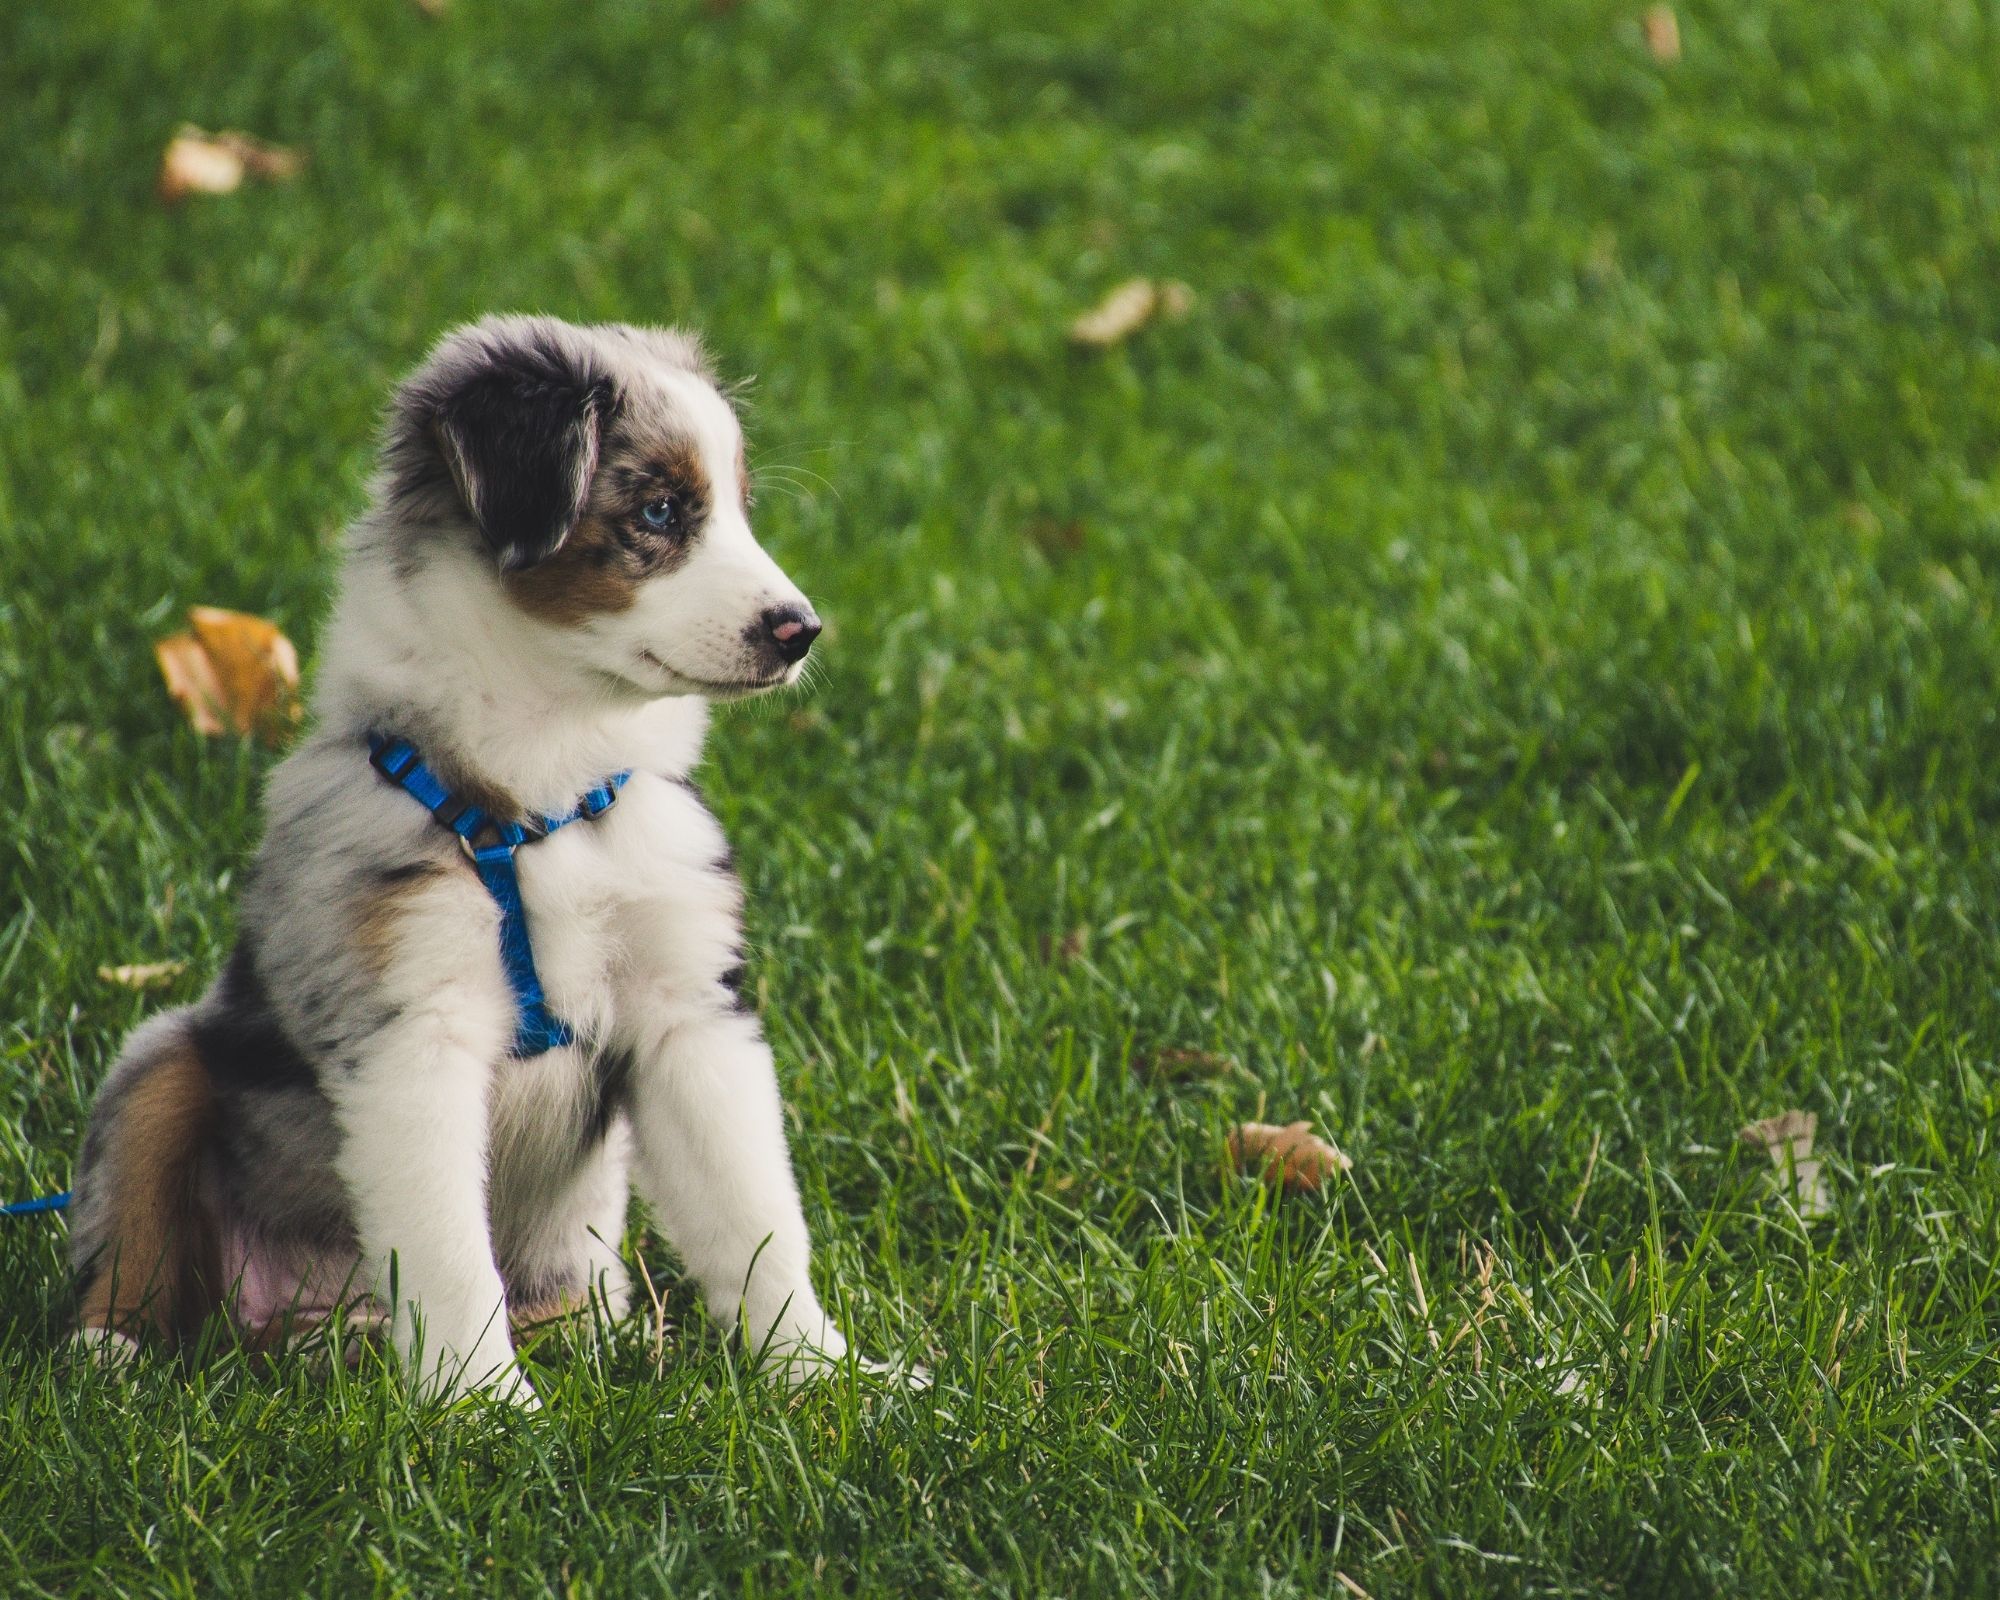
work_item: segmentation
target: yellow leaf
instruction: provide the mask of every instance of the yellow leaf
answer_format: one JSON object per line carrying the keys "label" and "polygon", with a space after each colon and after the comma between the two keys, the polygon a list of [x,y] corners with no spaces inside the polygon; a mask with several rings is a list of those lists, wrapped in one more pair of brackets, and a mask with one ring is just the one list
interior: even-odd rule
{"label": "yellow leaf", "polygon": [[1126,339],[1160,314],[1174,320],[1183,317],[1192,309],[1194,293],[1185,283],[1162,282],[1136,277],[1115,287],[1095,306],[1072,321],[1067,331],[1072,342],[1091,347],[1103,348]]}
{"label": "yellow leaf", "polygon": [[294,177],[305,162],[301,153],[233,130],[212,134],[191,125],[178,130],[163,152],[157,189],[162,200],[171,205],[193,194],[227,194],[240,187],[246,174],[278,181]]}
{"label": "yellow leaf", "polygon": [[195,731],[212,736],[231,730],[275,740],[298,716],[299,663],[294,645],[274,624],[257,616],[211,607],[193,607],[188,614],[192,631],[162,640],[154,647],[170,695],[181,705]]}
{"label": "yellow leaf", "polygon": [[134,989],[147,989],[167,983],[185,971],[185,961],[170,960],[157,962],[98,967],[97,976],[101,981]]}
{"label": "yellow leaf", "polygon": [[1298,1121],[1282,1126],[1252,1122],[1238,1125],[1228,1135],[1227,1148],[1237,1168],[1295,1192],[1318,1190],[1327,1175],[1351,1171],[1352,1161],[1330,1143],[1315,1135],[1308,1121]]}

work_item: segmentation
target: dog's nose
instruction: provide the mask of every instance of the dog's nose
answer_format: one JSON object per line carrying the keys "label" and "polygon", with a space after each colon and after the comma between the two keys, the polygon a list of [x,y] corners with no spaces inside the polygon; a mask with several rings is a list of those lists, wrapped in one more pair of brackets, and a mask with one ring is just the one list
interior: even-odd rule
{"label": "dog's nose", "polygon": [[788,664],[795,664],[806,656],[822,628],[821,621],[809,607],[790,605],[767,609],[762,616],[764,627],[779,657]]}

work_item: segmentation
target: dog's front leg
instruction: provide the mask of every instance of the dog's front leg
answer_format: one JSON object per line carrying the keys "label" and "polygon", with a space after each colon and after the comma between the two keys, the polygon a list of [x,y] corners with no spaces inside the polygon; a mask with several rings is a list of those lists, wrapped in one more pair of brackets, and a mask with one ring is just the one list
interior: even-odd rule
{"label": "dog's front leg", "polygon": [[536,1398],[514,1359],[503,1282],[496,1265],[489,1228],[487,1198],[488,1097],[492,1068],[482,1054],[431,1018],[379,1034],[333,1091],[343,1137],[339,1165],[353,1208],[365,1272],[372,1273],[383,1302],[393,1302],[395,1343],[406,1370],[422,1384],[452,1395],[483,1391],[533,1407]]}
{"label": "dog's front leg", "polygon": [[782,1110],[770,1051],[753,1016],[731,1013],[679,1022],[654,1034],[637,1065],[630,1090],[638,1188],[699,1284],[711,1313],[726,1329],[740,1321],[744,1341],[751,1350],[768,1349],[799,1373],[845,1355],[847,1342],[820,1305],[809,1276],[809,1242],[783,1131]]}

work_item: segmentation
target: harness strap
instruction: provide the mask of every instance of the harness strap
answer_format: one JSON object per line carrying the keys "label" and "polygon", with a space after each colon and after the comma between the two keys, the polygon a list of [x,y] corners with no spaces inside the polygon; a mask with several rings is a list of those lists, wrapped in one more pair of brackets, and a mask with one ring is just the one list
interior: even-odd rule
{"label": "harness strap", "polygon": [[428,809],[436,820],[459,838],[470,855],[481,880],[501,911],[500,943],[502,960],[518,1009],[511,1055],[520,1060],[575,1042],[572,1028],[551,1013],[535,967],[515,858],[516,850],[579,820],[594,819],[610,808],[631,773],[615,773],[606,783],[586,792],[570,811],[518,821],[492,818],[483,809],[453,794],[422,760],[408,740],[370,733],[371,764]]}

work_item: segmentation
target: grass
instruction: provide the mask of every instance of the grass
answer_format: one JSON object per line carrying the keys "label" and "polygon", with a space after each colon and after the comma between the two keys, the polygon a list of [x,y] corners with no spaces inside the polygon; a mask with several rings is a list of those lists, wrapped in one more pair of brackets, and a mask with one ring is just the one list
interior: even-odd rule
{"label": "grass", "polygon": [[[404,0],[169,7],[8,7],[0,33],[0,920],[0,1198],[63,1185],[92,1087],[146,1009],[196,992],[226,948],[267,752],[192,736],[157,685],[149,645],[197,601],[269,613],[311,654],[339,525],[355,511],[383,389],[445,325],[495,307],[697,322],[753,391],[763,535],[833,621],[814,697],[720,719],[708,778],[752,882],[757,995],[778,1050],[823,1280],[868,1349],[928,1360],[938,1387],[909,1397],[843,1378],[788,1402],[739,1368],[649,1240],[671,1327],[536,1354],[547,1411],[533,1421],[415,1407],[379,1368],[333,1381],[229,1358],[108,1380],[66,1360],[61,1224],[0,1223],[0,1590],[27,1595],[222,1594],[1802,1595],[1991,1593],[2000,1552],[2000,1161],[1995,1161],[2000,657],[2000,24],[1959,0],[1684,5],[1679,62],[1652,59],[1632,4],[1264,1],[1175,9],[1118,0],[850,7],[461,1],[437,22]],[[298,181],[162,211],[149,192],[159,148],[179,121],[246,128],[311,152]],[[1356,1160],[1337,1193],[1276,1199],[1220,1167],[1230,1123],[1309,1117]],[[1734,1130],[1792,1105],[1818,1113],[1835,1214],[1808,1226],[1781,1204]],[[1185,279],[1198,307],[1102,356],[1070,350],[1064,320],[1132,273]],[[186,960],[160,996],[100,984],[101,962]],[[1136,1069],[1162,1048],[1214,1052],[1239,1070],[1163,1080]]]}

